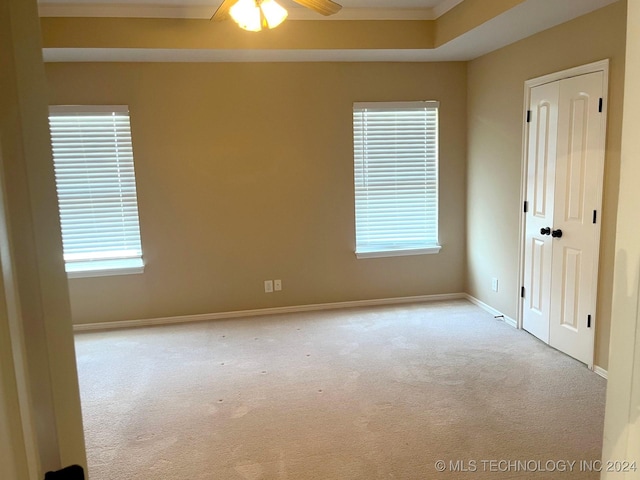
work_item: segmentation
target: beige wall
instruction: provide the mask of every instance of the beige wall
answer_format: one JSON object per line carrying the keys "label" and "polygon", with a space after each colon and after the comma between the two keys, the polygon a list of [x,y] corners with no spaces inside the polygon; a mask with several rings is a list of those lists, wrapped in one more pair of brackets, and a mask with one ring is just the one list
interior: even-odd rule
{"label": "beige wall", "polygon": [[[622,1],[481,57],[468,64],[468,182],[467,201],[468,257],[467,292],[510,316],[516,318],[520,281],[518,277],[518,256],[519,234],[524,80],[606,58],[611,59],[610,72],[607,145],[605,169],[602,235],[596,334],[596,364],[607,369],[615,234],[619,173],[625,42],[626,4]],[[491,291],[491,277],[499,278],[501,287],[497,293]]]}
{"label": "beige wall", "polygon": [[41,20],[44,48],[122,48],[173,49],[219,49],[240,50],[274,50],[335,49],[339,50],[360,49],[429,49],[434,47],[435,22],[426,20],[365,20],[335,21],[315,20],[287,21],[277,28],[248,35],[232,21],[212,22],[207,19],[151,18],[120,18],[46,17]]}
{"label": "beige wall", "polygon": [[[637,218],[640,207],[640,190],[637,185],[640,174],[640,94],[637,87],[640,83],[640,3],[634,0],[628,3],[628,20],[624,107],[624,125],[622,133],[621,172],[616,244],[612,315],[611,350],[604,433],[603,458],[608,461],[622,459],[632,462],[640,462],[640,335],[639,320],[640,312],[638,308],[640,281],[640,223]],[[623,477],[628,480],[640,478],[640,470]],[[619,474],[605,473],[602,478],[621,478]]]}
{"label": "beige wall", "polygon": [[[466,69],[465,63],[399,64],[298,63],[294,64],[48,64],[47,68],[52,104],[129,104],[131,115],[143,250],[147,266],[144,274],[71,280],[70,285],[74,323],[87,323],[379,298],[460,292],[464,289],[465,247]],[[421,100],[435,99],[441,101],[440,188],[440,240],[443,247],[438,255],[356,260],[354,253],[352,102],[361,101]],[[263,280],[283,279],[283,292],[263,294]]]}

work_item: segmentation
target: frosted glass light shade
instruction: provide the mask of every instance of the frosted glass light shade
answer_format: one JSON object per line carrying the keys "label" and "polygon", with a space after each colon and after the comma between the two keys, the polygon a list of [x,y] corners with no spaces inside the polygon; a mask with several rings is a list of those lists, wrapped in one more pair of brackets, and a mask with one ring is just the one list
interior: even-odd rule
{"label": "frosted glass light shade", "polygon": [[263,0],[260,5],[260,8],[263,14],[263,19],[266,23],[267,28],[271,29],[276,27],[282,23],[286,19],[288,14],[287,10],[280,5],[274,0]]}
{"label": "frosted glass light shade", "polygon": [[259,31],[263,28],[274,28],[281,24],[287,17],[288,12],[274,0],[239,0],[230,8],[229,13],[235,22],[242,28],[249,31]]}
{"label": "frosted glass light shade", "polygon": [[261,22],[261,16],[260,9],[255,0],[239,0],[230,8],[229,13],[233,20],[243,29],[250,31],[259,31],[262,29]]}

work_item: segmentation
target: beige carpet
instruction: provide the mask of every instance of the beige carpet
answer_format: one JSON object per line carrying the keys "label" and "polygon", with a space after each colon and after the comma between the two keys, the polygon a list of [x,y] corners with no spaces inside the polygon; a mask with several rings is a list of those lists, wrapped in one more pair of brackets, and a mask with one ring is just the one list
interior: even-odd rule
{"label": "beige carpet", "polygon": [[[91,480],[216,479],[232,480],[283,479],[289,480],[490,478],[579,479],[599,478],[598,473],[586,473],[579,462],[600,459],[606,382],[583,365],[537,341],[527,333],[513,329],[466,301],[296,314],[76,335],[76,344]],[[437,460],[445,461],[445,472],[436,472]]]}

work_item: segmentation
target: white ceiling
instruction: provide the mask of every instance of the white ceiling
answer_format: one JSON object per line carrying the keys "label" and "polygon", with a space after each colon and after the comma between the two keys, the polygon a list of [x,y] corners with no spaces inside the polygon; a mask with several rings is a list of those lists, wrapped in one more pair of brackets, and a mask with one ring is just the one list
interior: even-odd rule
{"label": "white ceiling", "polygon": [[[223,0],[52,0],[38,0],[41,16],[104,17],[186,18],[210,18]],[[464,0],[335,0],[344,7],[339,13],[330,17],[325,17],[299,5],[292,0],[278,0],[289,12],[289,18],[296,20],[317,20],[328,19],[332,20],[409,19],[425,20],[437,18]]]}

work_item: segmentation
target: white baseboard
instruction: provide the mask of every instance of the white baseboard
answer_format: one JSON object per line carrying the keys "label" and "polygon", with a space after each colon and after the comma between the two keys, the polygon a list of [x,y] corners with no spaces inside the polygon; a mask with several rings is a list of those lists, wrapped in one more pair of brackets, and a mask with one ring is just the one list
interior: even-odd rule
{"label": "white baseboard", "polygon": [[505,323],[517,329],[517,321],[514,319],[505,315],[501,312],[492,307],[476,298],[468,294],[464,294],[466,299],[472,303],[478,306],[494,316],[495,317],[502,317]]}
{"label": "white baseboard", "polygon": [[353,301],[304,305],[224,312],[191,315],[120,321],[78,324],[73,326],[74,332],[117,329],[171,324],[175,324],[256,316],[327,310],[348,308],[430,302],[463,299],[470,298],[466,293],[454,293],[450,294],[429,295]]}
{"label": "white baseboard", "polygon": [[608,379],[608,371],[599,366],[595,365],[593,368],[593,371],[597,374],[604,378],[604,379]]}

